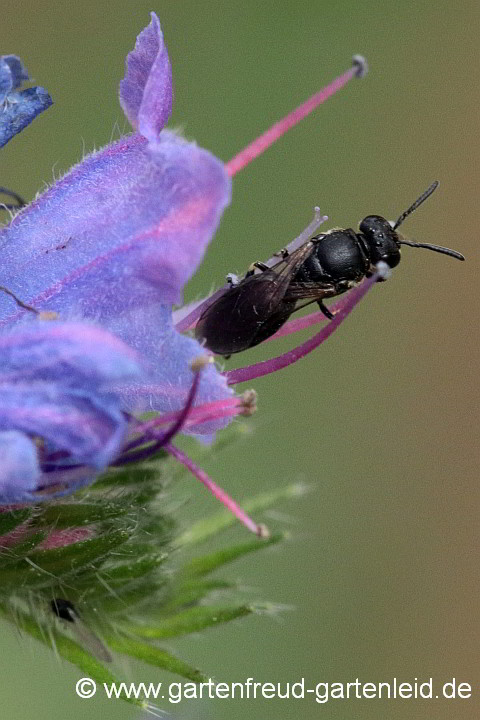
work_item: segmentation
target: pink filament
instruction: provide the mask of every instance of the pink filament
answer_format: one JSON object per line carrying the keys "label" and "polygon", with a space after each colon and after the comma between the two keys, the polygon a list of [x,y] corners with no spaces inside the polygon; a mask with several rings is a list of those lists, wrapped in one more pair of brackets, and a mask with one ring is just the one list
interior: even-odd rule
{"label": "pink filament", "polygon": [[[279,329],[276,333],[265,340],[264,342],[268,342],[300,331],[308,328],[312,326],[326,321],[325,315],[320,311],[316,311],[306,315],[289,321]],[[349,295],[347,295],[339,301],[329,307],[330,311],[335,315],[338,314],[347,302]]]}
{"label": "pink filament", "polygon": [[225,376],[229,385],[251,380],[284,368],[296,362],[314,350],[332,334],[369,290],[379,277],[376,272],[372,277],[366,279],[349,293],[343,305],[331,321],[309,340],[293,349],[277,357],[248,366],[226,372]]}
{"label": "pink filament", "polygon": [[170,453],[173,457],[187,468],[198,480],[204,484],[217,499],[221,501],[228,510],[249,530],[259,536],[263,537],[266,535],[264,526],[256,524],[240,507],[225,491],[215,484],[211,478],[206,473],[181,451],[171,444],[167,444],[164,449]]}
{"label": "pink filament", "polygon": [[[182,427],[188,427],[198,425],[202,423],[238,415],[244,413],[244,405],[241,397],[235,396],[200,405],[190,409],[187,417]],[[154,432],[156,428],[176,421],[179,415],[179,411],[166,413],[143,423],[139,423],[135,428],[135,432],[140,433],[143,437],[149,434],[153,437],[157,437]],[[161,434],[157,436],[161,438]]]}
{"label": "pink filament", "polygon": [[227,173],[232,177],[265,151],[271,145],[290,129],[349,82],[356,75],[358,75],[358,69],[353,67],[337,78],[327,86],[315,94],[281,120],[276,123],[270,128],[240,152],[226,164]]}

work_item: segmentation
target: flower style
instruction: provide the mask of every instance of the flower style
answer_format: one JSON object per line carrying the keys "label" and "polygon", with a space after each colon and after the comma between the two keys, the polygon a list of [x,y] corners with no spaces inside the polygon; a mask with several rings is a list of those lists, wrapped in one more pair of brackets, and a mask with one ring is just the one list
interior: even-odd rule
{"label": "flower style", "polygon": [[[230,385],[279,368],[304,355],[331,333],[375,281],[375,276],[339,303],[336,318],[314,338],[284,360],[270,361],[260,370],[244,369],[221,374],[211,362],[192,374],[192,363],[205,352],[193,338],[180,334],[198,318],[201,305],[174,326],[171,306],[181,303],[183,286],[196,270],[231,198],[231,178],[292,126],[351,79],[364,73],[366,64],[357,57],[352,68],[280,122],[225,165],[207,151],[164,128],[172,109],[172,72],[158,17],[152,12],[150,24],[139,34],[135,48],[127,57],[125,77],[120,84],[120,103],[135,132],[85,157],[77,166],[20,212],[0,232],[2,252],[2,290],[0,297],[0,345],[6,359],[0,382],[0,454],[1,460],[0,503],[26,502],[69,492],[88,482],[110,463],[122,464],[144,458],[162,446],[184,464],[256,532],[261,531],[212,481],[170,442],[179,429],[207,437],[227,423],[232,416],[252,410],[252,396],[235,397]],[[9,84],[0,73],[0,87],[11,106],[12,92],[26,76],[21,62],[3,58],[12,75]],[[8,111],[1,121],[12,126],[0,138],[10,139],[21,127]],[[147,410],[161,413],[146,424],[134,419],[134,414]]]}

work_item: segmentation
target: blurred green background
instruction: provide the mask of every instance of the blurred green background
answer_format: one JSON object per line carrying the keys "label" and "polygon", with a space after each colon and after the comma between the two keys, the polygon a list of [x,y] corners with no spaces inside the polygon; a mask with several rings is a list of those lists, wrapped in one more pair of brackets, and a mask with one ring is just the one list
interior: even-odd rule
{"label": "blurred green background", "polygon": [[[316,2],[135,1],[65,3],[28,0],[21,5],[5,4],[0,27],[0,51],[21,55],[35,81],[49,89],[56,104],[2,151],[0,181],[28,198],[82,157],[82,152],[109,142],[115,123],[128,130],[116,97],[125,57],[154,9],[161,19],[172,62],[176,92],[172,126],[182,126],[186,135],[227,161],[250,140],[348,67],[353,53],[365,54],[372,70],[365,80],[352,83],[234,179],[233,200],[203,265],[187,290],[187,300],[203,295],[229,271],[242,271],[255,259],[265,259],[291,239],[310,221],[315,203],[330,216],[332,225],[353,226],[366,214],[378,213],[394,219],[437,177],[441,188],[403,227],[415,239],[447,245],[466,253],[465,265],[426,251],[405,249],[402,262],[391,281],[374,289],[337,333],[314,355],[279,374],[256,381],[260,407],[243,442],[203,458],[204,467],[238,499],[292,480],[306,480],[314,489],[303,500],[282,505],[265,519],[271,527],[292,531],[290,542],[230,567],[230,577],[239,579],[246,598],[269,599],[288,608],[277,617],[255,617],[173,644],[183,657],[222,681],[295,682],[304,676],[309,687],[320,681],[409,681],[433,678],[438,686],[454,677],[475,686],[470,700],[338,700],[319,706],[312,699],[190,702],[167,708],[178,718],[317,718],[472,718],[478,716],[478,420],[478,171],[479,165],[478,2]],[[0,702],[4,718],[25,720],[139,717],[133,708],[101,697],[80,701],[73,691],[80,672],[8,628],[2,636]],[[190,501],[181,514],[185,522],[215,508],[213,498],[187,478],[174,491]],[[160,673],[119,659],[119,673],[128,679],[161,681]],[[229,368],[292,346],[293,337],[230,360]]]}

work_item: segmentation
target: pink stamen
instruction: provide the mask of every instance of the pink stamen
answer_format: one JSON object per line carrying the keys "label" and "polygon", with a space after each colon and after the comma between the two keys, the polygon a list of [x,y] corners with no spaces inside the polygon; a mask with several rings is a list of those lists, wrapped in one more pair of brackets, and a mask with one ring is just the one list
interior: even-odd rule
{"label": "pink stamen", "polygon": [[[320,310],[301,317],[291,320],[286,323],[273,335],[266,339],[264,342],[266,342],[280,338],[308,328],[326,320],[325,316]],[[330,306],[330,310],[335,316],[337,312],[335,306]]]}
{"label": "pink stamen", "polygon": [[268,537],[268,531],[265,526],[254,522],[226,492],[214,483],[212,479],[198,466],[180,450],[171,444],[167,444],[164,449],[170,453],[173,457],[187,468],[216,498],[222,502],[222,503],[246,528],[260,537]]}
{"label": "pink stamen", "polygon": [[[268,342],[300,331],[308,328],[312,326],[326,321],[325,315],[320,311],[316,311],[302,317],[296,318],[285,323],[275,334],[263,341]],[[347,295],[335,304],[329,306],[329,310],[335,315],[339,313],[346,303],[349,296]]]}
{"label": "pink stamen", "polygon": [[233,158],[226,165],[226,169],[231,178],[261,154],[285,133],[349,82],[354,76],[361,77],[366,73],[366,61],[358,55],[353,57],[353,67],[337,78],[327,86],[318,92],[256,139]]}
{"label": "pink stamen", "polygon": [[[206,356],[202,356],[195,361],[195,368],[192,363],[192,370],[194,373],[194,379],[190,388],[185,405],[181,411],[173,414],[171,426],[165,431],[158,433],[150,429],[150,423],[140,423],[135,427],[135,431],[141,434],[124,447],[122,455],[112,465],[119,466],[144,459],[158,450],[169,442],[185,425],[193,406],[198,390],[200,379],[201,371],[209,361]],[[136,449],[149,440],[155,440],[154,444],[146,448]]]}
{"label": "pink stamen", "polygon": [[379,277],[383,277],[384,273],[383,268],[377,268],[377,272],[371,277],[365,280],[357,287],[350,291],[343,305],[331,321],[309,340],[288,352],[274,358],[241,368],[229,371],[224,374],[229,385],[247,381],[278,371],[296,362],[314,350],[330,336],[350,313],[357,304],[363,298]]}
{"label": "pink stamen", "polygon": [[[189,427],[224,418],[237,416],[246,414],[246,404],[243,396],[231,396],[233,397],[223,399],[209,403],[206,403],[190,409],[188,416],[182,426],[184,428]],[[134,431],[139,433],[143,436],[149,435],[152,437],[163,437],[159,434],[155,433],[156,428],[175,422],[179,416],[179,411],[174,411],[152,419],[146,422],[137,424]]]}

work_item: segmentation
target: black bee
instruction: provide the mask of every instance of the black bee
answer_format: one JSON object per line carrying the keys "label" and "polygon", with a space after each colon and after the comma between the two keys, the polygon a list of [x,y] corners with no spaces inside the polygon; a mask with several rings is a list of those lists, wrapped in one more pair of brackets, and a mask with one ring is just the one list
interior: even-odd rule
{"label": "black bee", "polygon": [[71,601],[61,598],[56,598],[50,601],[51,610],[59,619],[71,624],[71,627],[81,644],[89,649],[92,654],[100,660],[106,662],[111,662],[112,658],[110,654],[98,637],[89,629],[81,619],[75,607]]}
{"label": "black bee", "polygon": [[[434,182],[398,219],[393,226],[383,217],[376,215],[367,216],[361,221],[358,233],[351,229],[336,229],[315,236],[291,253],[286,248],[279,253],[280,259],[272,264],[254,263],[243,279],[231,283],[231,288],[205,309],[198,320],[195,330],[195,337],[214,353],[227,356],[243,351],[260,343],[277,332],[293,312],[316,301],[327,319],[334,317],[323,303],[324,299],[342,294],[355,286],[364,278],[373,275],[377,263],[383,262],[393,269],[401,261],[400,246],[405,245],[433,250],[461,260],[466,259],[460,253],[441,246],[405,241],[396,231],[406,218],[420,206],[437,188],[439,182]],[[296,304],[302,300],[308,301],[300,305]]]}
{"label": "black bee", "polygon": [[75,622],[78,616],[74,606],[70,601],[61,598],[57,598],[52,600],[50,604],[52,610],[57,617],[68,622],[73,623]]}

